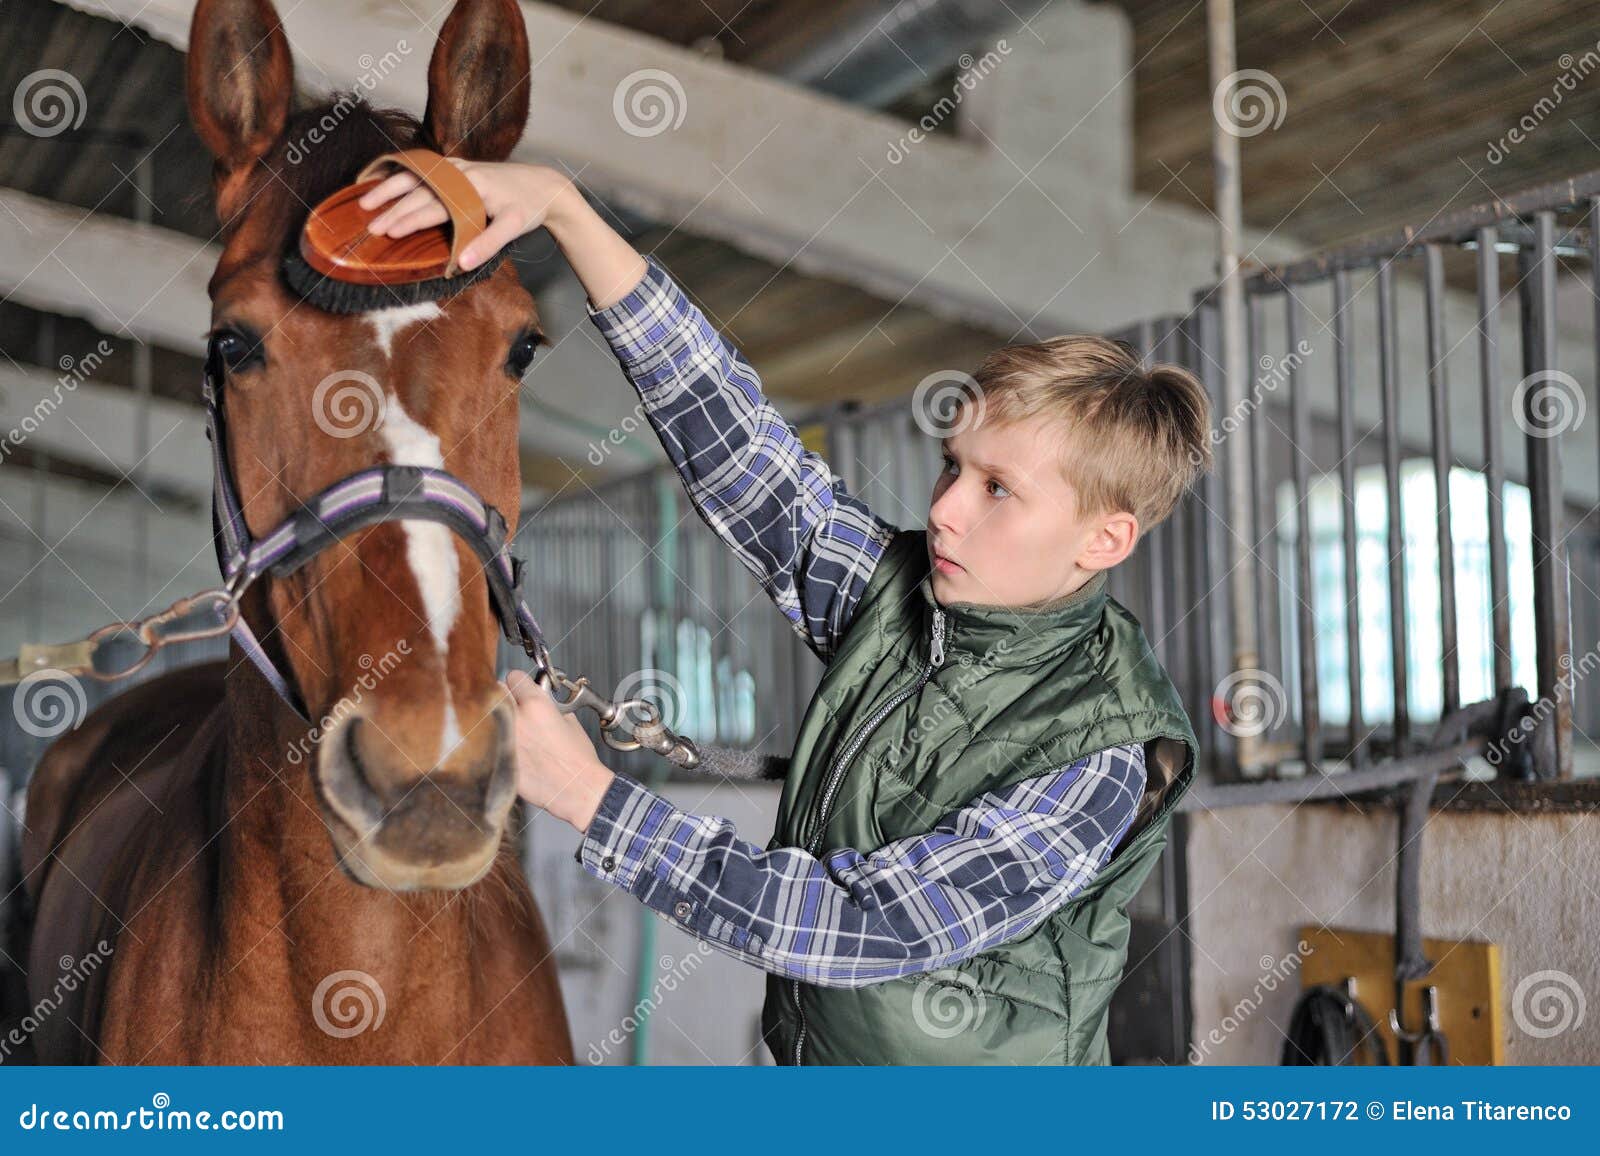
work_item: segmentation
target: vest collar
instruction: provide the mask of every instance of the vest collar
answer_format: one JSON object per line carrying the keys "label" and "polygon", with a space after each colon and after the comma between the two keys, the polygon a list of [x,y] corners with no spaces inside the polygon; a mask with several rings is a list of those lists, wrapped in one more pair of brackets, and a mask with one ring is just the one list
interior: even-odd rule
{"label": "vest collar", "polygon": [[1082,640],[1100,622],[1107,598],[1107,573],[1101,570],[1077,590],[1039,608],[1024,610],[967,602],[939,603],[933,593],[931,575],[925,575],[919,585],[924,604],[924,618],[931,637],[935,611],[943,611],[945,660],[996,667],[1025,666],[1054,656]]}

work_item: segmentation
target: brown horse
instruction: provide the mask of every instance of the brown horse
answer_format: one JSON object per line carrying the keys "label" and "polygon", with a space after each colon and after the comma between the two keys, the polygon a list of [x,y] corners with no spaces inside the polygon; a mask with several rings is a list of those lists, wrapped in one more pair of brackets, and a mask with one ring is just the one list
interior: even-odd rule
{"label": "brown horse", "polygon": [[[250,587],[242,612],[281,670],[289,671],[311,718],[335,720],[314,733],[234,648],[231,661],[162,677],[118,697],[49,749],[29,789],[23,864],[33,911],[29,974],[37,1057],[46,1062],[179,1063],[571,1063],[572,1049],[549,943],[507,830],[515,792],[509,706],[495,678],[497,632],[479,559],[441,524],[412,521],[372,525],[333,545],[296,573]],[[509,264],[445,301],[347,315],[323,312],[294,297],[280,277],[280,262],[311,205],[349,182],[372,156],[413,146],[485,161],[507,157],[527,119],[529,58],[524,26],[514,0],[460,0],[441,30],[431,61],[424,121],[344,99],[291,115],[291,51],[269,0],[199,0],[191,31],[187,86],[192,122],[216,160],[214,178],[223,252],[212,278],[211,358],[225,378],[229,460],[251,534],[262,536],[319,489],[377,463],[433,466],[454,473],[510,519],[519,507],[517,391],[538,331],[534,305]],[[319,386],[357,371],[383,393],[365,399],[382,417],[354,425]]]}

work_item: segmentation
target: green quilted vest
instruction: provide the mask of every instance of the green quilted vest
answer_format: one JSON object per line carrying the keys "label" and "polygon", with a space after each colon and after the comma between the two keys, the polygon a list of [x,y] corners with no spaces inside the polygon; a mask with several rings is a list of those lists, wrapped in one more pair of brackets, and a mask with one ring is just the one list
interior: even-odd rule
{"label": "green quilted vest", "polygon": [[763,1036],[780,1064],[1106,1064],[1108,1006],[1125,964],[1130,926],[1126,908],[1164,848],[1172,810],[1193,779],[1195,739],[1176,692],[1156,661],[1135,618],[1106,594],[1104,575],[1043,610],[1019,611],[961,603],[941,606],[933,598],[923,530],[899,531],[879,564],[800,727],[771,847],[802,846],[822,857],[842,846],[868,851],[895,839],[932,830],[941,818],[984,792],[1002,789],[1113,745],[1143,743],[1147,758],[1147,788],[1132,825],[1106,866],[1083,893],[1024,936],[949,968],[851,989],[825,988],[770,975],[763,1013]]}

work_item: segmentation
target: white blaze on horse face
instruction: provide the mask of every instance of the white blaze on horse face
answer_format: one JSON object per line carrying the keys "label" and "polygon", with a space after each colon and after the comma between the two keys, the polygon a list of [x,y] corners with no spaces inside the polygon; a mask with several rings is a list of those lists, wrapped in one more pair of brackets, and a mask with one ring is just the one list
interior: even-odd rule
{"label": "white blaze on horse face", "polygon": [[442,315],[442,310],[436,302],[422,302],[416,304],[387,308],[368,312],[362,315],[373,329],[375,338],[385,357],[390,356],[394,337],[401,330],[414,323],[432,320]]}
{"label": "white blaze on horse face", "polygon": [[[447,669],[448,639],[461,608],[459,560],[453,533],[438,523],[408,520],[400,522],[406,536],[408,562],[416,578],[430,631],[438,650],[442,669]],[[396,394],[390,393],[380,428],[392,464],[444,468],[440,439],[406,413]],[[444,720],[437,761],[441,765],[462,738],[446,672],[443,688]]]}

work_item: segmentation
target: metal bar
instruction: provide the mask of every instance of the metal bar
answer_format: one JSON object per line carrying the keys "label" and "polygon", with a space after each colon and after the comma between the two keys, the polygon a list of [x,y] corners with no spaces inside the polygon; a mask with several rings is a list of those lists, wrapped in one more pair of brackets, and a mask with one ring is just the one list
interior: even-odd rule
{"label": "metal bar", "polygon": [[1391,263],[1385,263],[1378,271],[1378,317],[1383,446],[1385,481],[1393,710],[1393,754],[1403,755],[1410,741],[1409,680],[1409,636],[1406,599],[1405,541],[1402,514],[1400,471],[1401,463],[1399,412],[1399,350],[1397,304]]}
{"label": "metal bar", "polygon": [[[1212,717],[1210,700],[1219,682],[1218,655],[1225,653],[1227,636],[1226,601],[1218,598],[1216,586],[1229,580],[1220,570],[1220,490],[1225,482],[1214,469],[1196,483],[1197,500],[1193,502],[1193,514],[1196,524],[1193,535],[1194,551],[1191,570],[1199,646],[1190,699],[1191,716],[1197,723],[1202,750],[1215,767],[1219,746],[1219,732]],[[1214,407],[1219,408],[1216,363],[1207,357],[1216,322],[1216,309],[1205,302],[1206,294],[1198,294],[1186,326],[1185,362],[1200,378]]]}
{"label": "metal bar", "polygon": [[[1600,168],[1570,178],[1524,189],[1504,198],[1496,198],[1452,212],[1434,215],[1424,228],[1406,227],[1358,239],[1331,252],[1279,264],[1263,265],[1249,274],[1248,290],[1271,290],[1324,279],[1338,268],[1350,269],[1386,263],[1430,243],[1452,244],[1471,239],[1478,228],[1512,218],[1563,207],[1584,205],[1591,197],[1600,196]],[[1213,86],[1220,80],[1214,73]]]}
{"label": "metal bar", "polygon": [[1503,503],[1505,484],[1504,438],[1501,426],[1502,398],[1499,361],[1499,259],[1496,227],[1488,226],[1477,231],[1477,292],[1479,307],[1479,347],[1484,429],[1484,446],[1488,532],[1494,684],[1496,692],[1510,688],[1512,681],[1510,641],[1508,565]]}
{"label": "metal bar", "polygon": [[1341,270],[1333,278],[1335,380],[1337,393],[1339,472],[1342,506],[1343,559],[1349,708],[1349,759],[1358,768],[1366,759],[1362,703],[1361,634],[1356,496],[1353,340],[1348,273]]}
{"label": "metal bar", "polygon": [[[1249,369],[1244,350],[1244,286],[1240,266],[1239,245],[1242,232],[1241,164],[1239,138],[1224,129],[1219,118],[1213,118],[1212,151],[1219,250],[1221,333],[1225,412],[1238,415],[1244,406]],[[1236,529],[1229,539],[1229,563],[1233,640],[1232,670],[1257,670],[1259,659],[1254,615],[1257,592],[1249,542],[1237,530],[1249,524],[1252,506],[1247,446],[1236,438],[1225,443],[1228,457],[1228,521]],[[1209,74],[1213,91],[1237,71],[1233,0],[1207,0]],[[1261,763],[1259,737],[1247,733],[1236,738],[1236,757],[1241,768]]]}
{"label": "metal bar", "polygon": [[[1276,565],[1269,560],[1276,524],[1273,488],[1270,484],[1267,445],[1269,432],[1264,385],[1257,383],[1252,386],[1248,439],[1249,448],[1247,487],[1253,496],[1248,543],[1258,596],[1253,601],[1251,612],[1258,648],[1258,667],[1265,672],[1278,664],[1269,660],[1268,655],[1281,656],[1282,630],[1277,628],[1277,601],[1265,592],[1277,592]],[[1247,364],[1253,373],[1260,355],[1259,300],[1251,297],[1244,306],[1247,325]],[[1230,456],[1228,466],[1231,471],[1235,463]],[[1276,642],[1276,651],[1267,643]]]}
{"label": "metal bar", "polygon": [[[1298,662],[1300,685],[1302,744],[1307,776],[1320,768],[1321,725],[1315,630],[1312,533],[1310,495],[1313,437],[1310,406],[1297,360],[1291,357],[1285,359],[1290,393],[1291,429],[1294,445],[1291,457],[1296,511],[1296,582]],[[1303,306],[1292,291],[1285,294],[1286,346],[1291,351],[1298,347]]]}
{"label": "metal bar", "polygon": [[1482,738],[1473,738],[1436,750],[1421,751],[1402,758],[1391,759],[1365,769],[1332,775],[1300,777],[1218,785],[1198,780],[1177,806],[1177,811],[1186,812],[1275,803],[1298,803],[1314,799],[1347,798],[1371,791],[1385,790],[1411,782],[1430,774],[1438,774],[1446,782],[1460,774],[1463,759],[1482,755],[1487,741]]}
{"label": "metal bar", "polygon": [[1433,472],[1436,490],[1436,526],[1440,591],[1442,703],[1442,713],[1448,715],[1460,706],[1460,686],[1454,555],[1450,493],[1451,447],[1449,433],[1449,405],[1443,313],[1444,284],[1442,251],[1437,244],[1424,246],[1426,334]]}
{"label": "metal bar", "polygon": [[1538,412],[1556,369],[1556,262],[1554,254],[1554,212],[1539,212],[1535,218],[1536,246],[1522,254],[1521,286],[1524,383],[1520,387],[1523,427],[1527,432],[1528,473],[1532,516],[1535,627],[1539,697],[1548,708],[1538,722],[1532,749],[1536,775],[1542,779],[1571,777],[1571,675],[1570,609],[1564,549],[1564,482],[1560,430],[1550,431],[1547,418]]}
{"label": "metal bar", "polygon": [[[143,495],[148,488],[149,458],[152,451],[153,377],[152,350],[148,342],[137,340],[132,348],[132,384],[139,400],[135,434],[135,465],[129,473],[130,481]],[[149,541],[149,502],[136,502],[134,515],[136,542],[133,569],[135,588],[131,593],[131,606],[145,605],[156,584],[152,575]],[[152,222],[153,193],[153,154],[145,153],[138,158],[133,171],[135,196],[132,207],[134,220],[147,226]]]}
{"label": "metal bar", "polygon": [[[1143,620],[1154,652],[1163,667],[1170,668],[1174,647],[1169,643],[1168,606],[1166,597],[1165,578],[1173,566],[1168,557],[1171,540],[1171,520],[1151,530],[1146,540],[1143,570],[1148,592],[1148,616]],[[1147,367],[1157,361],[1157,342],[1155,322],[1149,318],[1139,321],[1137,344],[1141,359]]]}

